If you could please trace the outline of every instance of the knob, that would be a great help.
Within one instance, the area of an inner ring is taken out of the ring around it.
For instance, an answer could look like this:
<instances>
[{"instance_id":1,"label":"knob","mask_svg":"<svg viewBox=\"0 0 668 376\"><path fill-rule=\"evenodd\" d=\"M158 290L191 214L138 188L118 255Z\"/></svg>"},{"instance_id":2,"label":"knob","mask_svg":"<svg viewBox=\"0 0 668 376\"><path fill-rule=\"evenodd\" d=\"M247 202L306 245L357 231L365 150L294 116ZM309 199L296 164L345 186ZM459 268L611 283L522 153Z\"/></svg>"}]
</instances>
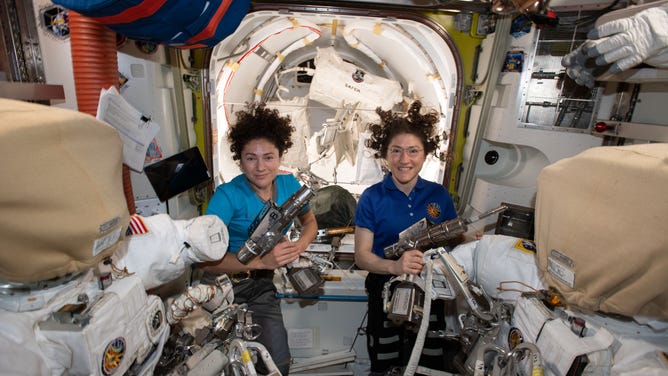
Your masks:
<instances>
[{"instance_id":1,"label":"knob","mask_svg":"<svg viewBox=\"0 0 668 376\"><path fill-rule=\"evenodd\" d=\"M594 130L597 132L602 132L613 129L613 127L603 122L597 122L594 126Z\"/></svg>"}]
</instances>

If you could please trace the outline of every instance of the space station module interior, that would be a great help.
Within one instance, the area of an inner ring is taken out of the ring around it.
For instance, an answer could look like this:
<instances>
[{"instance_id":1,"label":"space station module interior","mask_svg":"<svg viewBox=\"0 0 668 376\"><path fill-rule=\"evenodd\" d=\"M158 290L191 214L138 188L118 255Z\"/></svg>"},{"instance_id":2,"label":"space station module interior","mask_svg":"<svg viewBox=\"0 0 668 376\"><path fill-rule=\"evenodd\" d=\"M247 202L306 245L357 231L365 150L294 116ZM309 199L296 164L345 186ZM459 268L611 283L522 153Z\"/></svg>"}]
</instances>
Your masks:
<instances>
[{"instance_id":1,"label":"space station module interior","mask_svg":"<svg viewBox=\"0 0 668 376\"><path fill-rule=\"evenodd\" d=\"M257 374L255 364L262 363L268 374L279 374L264 346L253 340L261 329L252 323L252 312L233 302L232 284L225 274L211 286L195 282L183 287L183 293L163 298L151 292L178 277L195 263L220 259L226 255L228 231L217 216L200 216L187 220L175 220L164 214L147 216L129 215L121 179L122 143L114 128L83 113L0 98L0 148L4 160L2 175L12 177L3 183L0 233L4 242L0 268L3 282L0 297L0 362L4 374L46 375L175 374L202 375L225 374ZM638 204L642 197L660 197L668 183L668 152L662 144L595 148L550 166L540 174L536 213L536 242L507 235L486 235L448 251L441 247L425 250L426 268L418 278L395 277L387 287L387 313L399 324L413 325L419 336L414 352L421 348L432 299L443 299L457 303L443 336L462 342L461 374L478 374L492 368L502 372L563 375L580 366L587 374L665 375L668 347L668 300L665 284L667 238L661 218L668 212L667 200L658 200L650 207ZM430 231L432 239L460 234L472 220L456 219L438 227L415 232L416 238ZM421 373L418 363L410 362L404 374ZM628 232L610 231L621 226ZM400 301L410 301L408 311Z\"/></svg>"},{"instance_id":2,"label":"space station module interior","mask_svg":"<svg viewBox=\"0 0 668 376\"><path fill-rule=\"evenodd\" d=\"M222 274L214 283L199 282L194 264L223 259L228 251L228 229L217 216L197 215L177 219L167 213L135 213L122 175L131 163L122 133L99 118L70 109L0 98L0 240L0 375L281 375L266 347L256 341L262 330L245 304L235 304L231 277ZM393 322L415 331L417 340L402 374L448 374L422 367L418 362L427 336L460 343L454 367L463 375L668 375L668 195L668 143L647 143L582 147L582 151L540 167L531 221L520 223L526 207L502 201L437 225L421 222L399 235L399 241L384 249L386 257L396 257L407 249L421 248L425 265L421 274L395 276L383 287L384 309ZM219 185L239 173L223 136L235 113L245 102L266 100L261 89L273 88L269 105L289 115L298 128L294 146L284 157L285 168L300 179L304 187L282 205L271 208L274 222L262 222L252 237L254 247L244 257L262 256L305 204L323 207L316 244L296 263L275 273L274 282L283 298L314 300L335 281L353 274L362 281L366 273L353 265L342 268L335 252L354 231L350 217L361 189L379 180L385 171L363 142L367 134L358 126L375 120L374 108L392 109L406 99L405 86L392 78L425 76L407 65L397 72L377 64L383 51L363 48L380 33L375 19L351 18L340 36L321 28L329 15L307 14L281 18L270 12L249 15L232 35L214 48L210 70L214 127L213 181ZM443 135L457 114L457 57L439 40L434 50L415 46L433 37L425 28L401 20L387 19L386 37L414 58L429 80L409 79L425 103L439 110ZM598 73L585 61L607 52L594 43L573 51L562 63L581 86L593 86ZM369 373L348 351L341 359L329 354L293 362L290 374L335 374L327 366L356 362L355 374ZM436 334L427 329L435 300L446 301L446 329ZM429 157L421 176L433 181L449 181L441 159ZM445 241L474 233L476 224L493 220L497 231L484 231L453 248L444 246ZM662 68L668 65L662 58L668 49L641 50L645 62ZM575 139L572 132L550 135L564 142ZM323 124L314 135L298 124ZM623 71L636 62L619 62L611 71ZM278 45L282 48L273 60L265 50ZM531 232L512 233L513 221ZM443 149L452 151L453 143L446 137ZM298 228L292 226L287 236L299 236ZM346 38L334 48L334 38ZM319 312L307 311L315 321Z\"/></svg>"}]
</instances>

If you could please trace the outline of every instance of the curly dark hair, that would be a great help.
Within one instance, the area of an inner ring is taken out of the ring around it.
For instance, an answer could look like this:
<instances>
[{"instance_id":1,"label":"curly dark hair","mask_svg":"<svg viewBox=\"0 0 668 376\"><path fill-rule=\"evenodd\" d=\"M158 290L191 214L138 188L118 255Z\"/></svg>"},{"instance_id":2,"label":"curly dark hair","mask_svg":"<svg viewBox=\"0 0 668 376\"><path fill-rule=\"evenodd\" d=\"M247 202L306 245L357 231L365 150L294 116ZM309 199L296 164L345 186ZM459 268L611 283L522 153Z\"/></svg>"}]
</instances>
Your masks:
<instances>
[{"instance_id":1,"label":"curly dark hair","mask_svg":"<svg viewBox=\"0 0 668 376\"><path fill-rule=\"evenodd\" d=\"M227 138L230 143L230 149L233 155L233 160L240 160L243 147L250 141L258 139L266 139L275 145L279 151L279 156L282 156L293 144L291 140L292 132L296 130L291 124L291 120L289 116L281 116L278 110L266 108L266 103L252 103L247 105L247 109L236 113L237 119L236 124L229 128L227 134Z\"/></svg>"},{"instance_id":2,"label":"curly dark hair","mask_svg":"<svg viewBox=\"0 0 668 376\"><path fill-rule=\"evenodd\" d=\"M423 143L425 154L434 153L437 157L436 152L440 138L436 133L436 125L439 118L439 114L432 110L425 114L421 114L422 103L417 99L409 107L406 116L390 111L383 111L380 107L376 109L376 113L380 116L382 122L371 124L369 128L372 134L370 138L366 140L365 145L370 148L376 150L375 158L387 157L389 142L396 136L402 134L409 134L417 136Z\"/></svg>"}]
</instances>

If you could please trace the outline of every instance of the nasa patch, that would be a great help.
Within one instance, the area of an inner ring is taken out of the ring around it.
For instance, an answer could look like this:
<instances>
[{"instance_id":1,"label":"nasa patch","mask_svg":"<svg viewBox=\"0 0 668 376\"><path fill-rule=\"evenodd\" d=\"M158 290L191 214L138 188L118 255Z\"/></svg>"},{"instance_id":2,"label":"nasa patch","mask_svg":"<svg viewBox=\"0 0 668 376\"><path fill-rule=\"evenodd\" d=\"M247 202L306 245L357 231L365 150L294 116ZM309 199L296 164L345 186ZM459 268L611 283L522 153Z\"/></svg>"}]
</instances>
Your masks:
<instances>
[{"instance_id":1,"label":"nasa patch","mask_svg":"<svg viewBox=\"0 0 668 376\"><path fill-rule=\"evenodd\" d=\"M354 73L353 71L352 77L353 81L357 83L360 83L364 81L365 72L359 69L356 69Z\"/></svg>"},{"instance_id":2,"label":"nasa patch","mask_svg":"<svg viewBox=\"0 0 668 376\"><path fill-rule=\"evenodd\" d=\"M438 203L429 203L427 206L427 212L430 217L434 218L438 218L441 214L441 209Z\"/></svg>"},{"instance_id":3,"label":"nasa patch","mask_svg":"<svg viewBox=\"0 0 668 376\"><path fill-rule=\"evenodd\" d=\"M126 351L126 343L124 337L117 337L109 343L106 347L103 355L101 367L104 375L111 375L117 371L121 363Z\"/></svg>"}]
</instances>

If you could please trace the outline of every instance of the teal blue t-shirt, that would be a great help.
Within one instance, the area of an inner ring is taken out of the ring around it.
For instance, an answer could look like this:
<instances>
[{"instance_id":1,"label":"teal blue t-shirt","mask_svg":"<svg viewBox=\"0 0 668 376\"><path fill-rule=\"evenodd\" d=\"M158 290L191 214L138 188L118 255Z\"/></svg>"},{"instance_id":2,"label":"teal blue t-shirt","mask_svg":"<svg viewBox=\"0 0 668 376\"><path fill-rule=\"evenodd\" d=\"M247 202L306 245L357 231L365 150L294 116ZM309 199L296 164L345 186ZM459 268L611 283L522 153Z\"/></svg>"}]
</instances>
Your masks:
<instances>
[{"instance_id":1,"label":"teal blue t-shirt","mask_svg":"<svg viewBox=\"0 0 668 376\"><path fill-rule=\"evenodd\" d=\"M241 174L237 176L232 180L217 187L207 207L206 214L217 215L227 226L229 234L229 241L228 252L236 253L249 237L248 229L262 209L265 204L249 186L245 175ZM277 197L275 201L276 205L280 206L301 187L300 183L292 174L277 175L275 180ZM308 210L308 204L304 211Z\"/></svg>"}]
</instances>

